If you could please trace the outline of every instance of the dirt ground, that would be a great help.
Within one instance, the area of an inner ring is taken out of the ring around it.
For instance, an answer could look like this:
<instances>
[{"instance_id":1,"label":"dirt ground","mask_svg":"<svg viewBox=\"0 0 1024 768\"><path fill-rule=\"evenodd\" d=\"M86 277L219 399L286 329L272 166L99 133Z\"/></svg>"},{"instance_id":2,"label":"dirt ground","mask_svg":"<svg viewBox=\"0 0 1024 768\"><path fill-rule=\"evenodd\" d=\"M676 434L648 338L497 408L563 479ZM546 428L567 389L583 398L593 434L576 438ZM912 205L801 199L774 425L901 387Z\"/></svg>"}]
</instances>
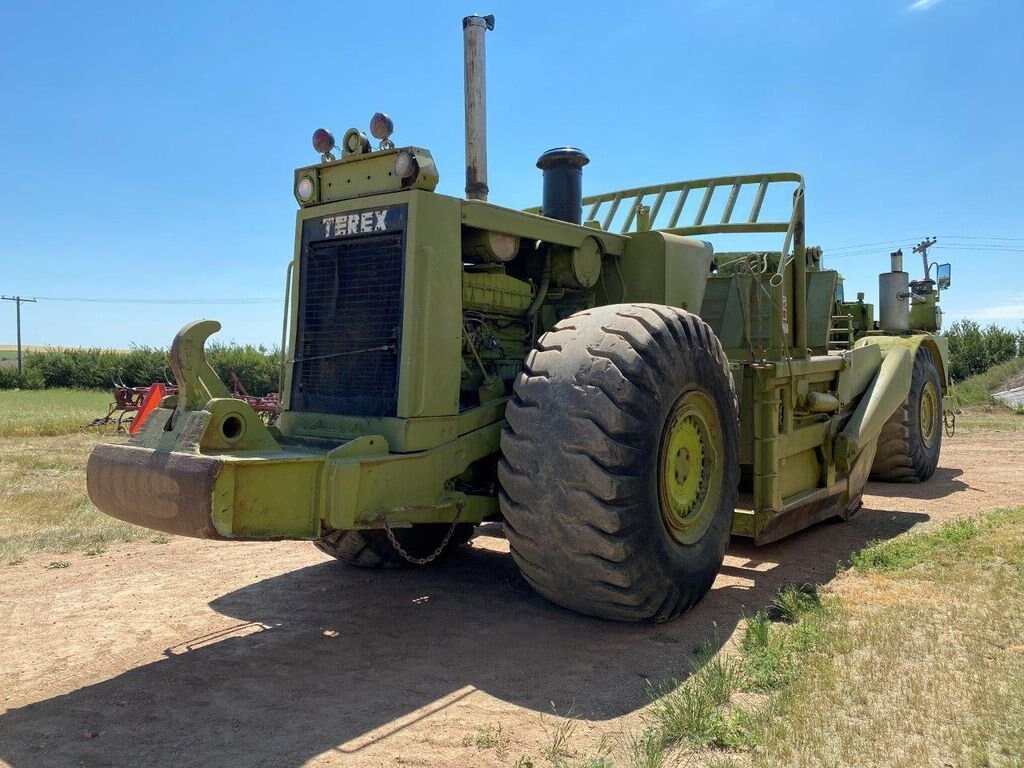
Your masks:
<instances>
[{"instance_id":1,"label":"dirt ground","mask_svg":"<svg viewBox=\"0 0 1024 768\"><path fill-rule=\"evenodd\" d=\"M485 527L468 548L444 567L382 573L361 571L328 559L307 543L215 543L176 539L167 544L126 544L97 557L64 556L70 567L47 569L54 556L39 556L0 572L0 763L18 768L53 766L383 766L500 766L528 753L539 767L541 748L550 743L558 714L579 718L573 743L582 754L594 748L601 736L639 727L648 685L684 675L693 646L711 637L727 643L745 614L766 604L783 583L826 583L834 577L837 563L872 539L893 537L917 524L1023 503L1024 456L1015 433L975 432L945 442L940 468L932 482L918 486L871 484L861 513L848 523L826 523L779 543L756 549L735 539L713 591L696 609L666 626L628 626L583 618L548 603L531 591L517 574L498 526ZM508 744L482 750L473 742L476 729L499 725Z\"/></svg>"}]
</instances>

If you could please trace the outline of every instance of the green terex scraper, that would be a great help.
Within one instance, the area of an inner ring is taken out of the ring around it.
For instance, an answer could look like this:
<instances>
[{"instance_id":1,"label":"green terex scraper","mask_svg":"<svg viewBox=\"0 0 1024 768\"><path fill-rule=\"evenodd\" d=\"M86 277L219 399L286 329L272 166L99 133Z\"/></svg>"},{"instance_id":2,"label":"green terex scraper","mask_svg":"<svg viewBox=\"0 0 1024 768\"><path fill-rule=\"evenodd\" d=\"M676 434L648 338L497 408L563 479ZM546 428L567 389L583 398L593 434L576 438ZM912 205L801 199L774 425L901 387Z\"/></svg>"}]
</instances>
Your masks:
<instances>
[{"instance_id":1,"label":"green terex scraper","mask_svg":"<svg viewBox=\"0 0 1024 768\"><path fill-rule=\"evenodd\" d=\"M220 325L206 320L184 327L171 347L179 394L165 399L127 444L96 447L88 466L88 489L94 504L110 515L169 533L215 539L305 539L355 566L379 567L436 560L466 541L481 521L503 520L513 558L530 584L549 599L578 611L608 619L666 621L692 606L710 589L732 534L766 543L822 520L854 513L869 475L888 480L928 480L937 466L948 380L946 343L938 335L938 290L948 284L948 271L910 283L899 262L881 278L878 322L870 304L842 301L842 280L805 241L804 180L796 173L752 174L655 185L580 199L583 153L567 147L542 154L543 206L524 213L487 202L482 38L493 17L466 17L467 200L437 194L438 171L427 149L392 146L390 119L378 113L370 128L378 149L357 129L348 130L337 149L328 131L313 136L323 161L294 173L299 207L286 313L280 423L268 428L220 382L204 357L203 343ZM778 233L781 249L715 253L708 237ZM766 217L781 190L784 214Z\"/></svg>"}]
</instances>

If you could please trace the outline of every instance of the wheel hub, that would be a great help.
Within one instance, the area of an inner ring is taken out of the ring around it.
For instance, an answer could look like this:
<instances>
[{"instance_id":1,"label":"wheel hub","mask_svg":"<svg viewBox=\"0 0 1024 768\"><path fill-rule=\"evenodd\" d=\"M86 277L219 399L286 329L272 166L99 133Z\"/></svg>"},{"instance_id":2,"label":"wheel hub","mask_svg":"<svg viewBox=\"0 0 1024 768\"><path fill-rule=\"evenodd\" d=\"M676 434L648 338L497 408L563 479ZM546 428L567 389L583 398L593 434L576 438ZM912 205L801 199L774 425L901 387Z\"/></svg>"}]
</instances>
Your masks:
<instances>
[{"instance_id":1,"label":"wheel hub","mask_svg":"<svg viewBox=\"0 0 1024 768\"><path fill-rule=\"evenodd\" d=\"M922 390L919 413L919 424L922 443L929 448L934 445L939 433L939 403L938 394L932 382L927 382Z\"/></svg>"},{"instance_id":2,"label":"wheel hub","mask_svg":"<svg viewBox=\"0 0 1024 768\"><path fill-rule=\"evenodd\" d=\"M720 464L723 437L714 403L701 391L690 391L682 395L673 407L666 422L662 438L659 467L659 497L662 519L669 534L679 543L692 544L704 534L713 518L719 502L722 471Z\"/></svg>"}]
</instances>

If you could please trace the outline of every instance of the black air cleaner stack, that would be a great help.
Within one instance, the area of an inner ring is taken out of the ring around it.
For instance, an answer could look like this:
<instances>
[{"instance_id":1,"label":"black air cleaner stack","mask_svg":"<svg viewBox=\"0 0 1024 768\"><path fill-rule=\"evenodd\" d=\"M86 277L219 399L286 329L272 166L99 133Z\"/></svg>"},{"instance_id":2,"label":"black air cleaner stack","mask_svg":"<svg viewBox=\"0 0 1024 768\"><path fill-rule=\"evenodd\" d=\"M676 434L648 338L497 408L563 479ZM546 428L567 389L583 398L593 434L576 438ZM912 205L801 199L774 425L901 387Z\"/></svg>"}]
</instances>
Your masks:
<instances>
[{"instance_id":1,"label":"black air cleaner stack","mask_svg":"<svg viewBox=\"0 0 1024 768\"><path fill-rule=\"evenodd\" d=\"M582 224L582 167L589 163L589 159L581 150L571 147L562 147L545 151L537 161L537 167L543 170L543 192L542 215L574 224Z\"/></svg>"}]
</instances>

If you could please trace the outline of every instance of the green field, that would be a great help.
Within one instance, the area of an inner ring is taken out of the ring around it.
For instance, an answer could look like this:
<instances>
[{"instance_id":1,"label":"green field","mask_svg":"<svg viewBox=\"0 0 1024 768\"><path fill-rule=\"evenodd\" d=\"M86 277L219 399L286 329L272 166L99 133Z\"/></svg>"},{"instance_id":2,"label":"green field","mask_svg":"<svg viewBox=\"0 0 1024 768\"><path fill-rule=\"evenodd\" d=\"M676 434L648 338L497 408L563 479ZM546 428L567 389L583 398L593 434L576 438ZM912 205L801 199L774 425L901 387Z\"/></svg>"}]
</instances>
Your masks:
<instances>
[{"instance_id":1,"label":"green field","mask_svg":"<svg viewBox=\"0 0 1024 768\"><path fill-rule=\"evenodd\" d=\"M110 393L99 391L83 391L60 389L45 390L0 390L0 437L17 437L65 435L83 431L94 419L104 416L113 397Z\"/></svg>"}]
</instances>

